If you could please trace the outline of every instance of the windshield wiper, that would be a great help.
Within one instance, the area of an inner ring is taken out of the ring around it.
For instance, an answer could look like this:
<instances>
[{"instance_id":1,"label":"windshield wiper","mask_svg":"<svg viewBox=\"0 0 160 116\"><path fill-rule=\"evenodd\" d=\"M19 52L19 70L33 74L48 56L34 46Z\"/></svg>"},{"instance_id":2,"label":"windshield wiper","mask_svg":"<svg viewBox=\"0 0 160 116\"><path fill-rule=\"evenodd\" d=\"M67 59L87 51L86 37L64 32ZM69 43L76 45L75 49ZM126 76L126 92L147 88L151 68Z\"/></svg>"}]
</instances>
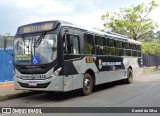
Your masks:
<instances>
[{"instance_id":1,"label":"windshield wiper","mask_svg":"<svg viewBox=\"0 0 160 116\"><path fill-rule=\"evenodd\" d=\"M43 37L44 38L46 34L46 32L41 35L40 36L35 42L34 40L34 47L38 47L42 41Z\"/></svg>"}]
</instances>

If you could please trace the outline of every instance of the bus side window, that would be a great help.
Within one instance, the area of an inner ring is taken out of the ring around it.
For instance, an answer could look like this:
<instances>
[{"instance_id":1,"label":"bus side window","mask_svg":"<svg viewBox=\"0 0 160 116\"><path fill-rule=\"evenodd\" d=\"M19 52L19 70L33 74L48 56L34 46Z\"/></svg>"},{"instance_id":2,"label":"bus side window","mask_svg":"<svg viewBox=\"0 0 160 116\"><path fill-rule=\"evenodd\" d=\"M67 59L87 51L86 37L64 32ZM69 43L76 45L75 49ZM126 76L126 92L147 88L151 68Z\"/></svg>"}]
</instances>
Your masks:
<instances>
[{"instance_id":1,"label":"bus side window","mask_svg":"<svg viewBox=\"0 0 160 116\"><path fill-rule=\"evenodd\" d=\"M65 33L63 36L63 53L66 54L68 50L66 46L67 42L66 44L67 40L67 35Z\"/></svg>"},{"instance_id":2,"label":"bus side window","mask_svg":"<svg viewBox=\"0 0 160 116\"><path fill-rule=\"evenodd\" d=\"M84 34L84 48L85 54L95 54L94 45L94 40L93 35L85 33Z\"/></svg>"},{"instance_id":3,"label":"bus side window","mask_svg":"<svg viewBox=\"0 0 160 116\"><path fill-rule=\"evenodd\" d=\"M69 54L73 54L73 46L70 40L70 35L67 35L67 51L68 49L67 53Z\"/></svg>"},{"instance_id":4,"label":"bus side window","mask_svg":"<svg viewBox=\"0 0 160 116\"><path fill-rule=\"evenodd\" d=\"M69 54L79 54L80 53L79 46L79 37L75 35L67 34L68 35L64 35L63 38L63 52Z\"/></svg>"}]
</instances>

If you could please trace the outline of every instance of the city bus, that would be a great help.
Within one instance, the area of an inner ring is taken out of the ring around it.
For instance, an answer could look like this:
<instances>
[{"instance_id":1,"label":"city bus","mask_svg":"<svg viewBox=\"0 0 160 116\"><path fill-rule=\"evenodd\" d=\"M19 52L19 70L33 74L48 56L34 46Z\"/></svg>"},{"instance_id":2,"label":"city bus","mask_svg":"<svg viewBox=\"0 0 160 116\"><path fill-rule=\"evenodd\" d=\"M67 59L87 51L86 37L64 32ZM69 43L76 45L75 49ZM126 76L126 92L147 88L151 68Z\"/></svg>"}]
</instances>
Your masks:
<instances>
[{"instance_id":1,"label":"city bus","mask_svg":"<svg viewBox=\"0 0 160 116\"><path fill-rule=\"evenodd\" d=\"M141 46L140 42L130 39L123 35L118 34L111 32L100 32L86 29L68 22L56 20L54 21L48 21L29 24L21 26L18 29L14 39L14 85L16 90L25 90L42 91L49 92L47 91L64 92L79 89L83 95L87 95L91 94L93 87L100 84L121 80L128 84L132 83L133 77L141 72L143 68L143 63L141 50Z\"/></svg>"}]
</instances>

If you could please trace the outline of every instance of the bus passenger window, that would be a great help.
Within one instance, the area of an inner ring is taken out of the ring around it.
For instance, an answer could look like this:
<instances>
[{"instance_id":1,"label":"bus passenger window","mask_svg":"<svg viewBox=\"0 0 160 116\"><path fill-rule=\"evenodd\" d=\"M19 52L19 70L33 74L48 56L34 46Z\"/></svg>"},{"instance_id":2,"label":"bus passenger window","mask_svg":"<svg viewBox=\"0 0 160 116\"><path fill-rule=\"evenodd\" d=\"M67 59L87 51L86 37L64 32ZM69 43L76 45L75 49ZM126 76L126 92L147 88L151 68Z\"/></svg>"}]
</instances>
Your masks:
<instances>
[{"instance_id":1,"label":"bus passenger window","mask_svg":"<svg viewBox=\"0 0 160 116\"><path fill-rule=\"evenodd\" d=\"M115 40L111 39L108 39L108 46L110 47L114 47L115 45Z\"/></svg>"},{"instance_id":2,"label":"bus passenger window","mask_svg":"<svg viewBox=\"0 0 160 116\"><path fill-rule=\"evenodd\" d=\"M79 40L78 36L72 35L66 35L66 39L65 40L65 36L64 34L63 41L63 52L69 54L79 54L80 53L79 48Z\"/></svg>"},{"instance_id":3,"label":"bus passenger window","mask_svg":"<svg viewBox=\"0 0 160 116\"><path fill-rule=\"evenodd\" d=\"M84 34L84 44L85 42L84 46L84 50L85 54L95 54L94 46L94 42L93 35L89 34Z\"/></svg>"},{"instance_id":4,"label":"bus passenger window","mask_svg":"<svg viewBox=\"0 0 160 116\"><path fill-rule=\"evenodd\" d=\"M108 48L108 54L106 55L116 55L115 48Z\"/></svg>"},{"instance_id":5,"label":"bus passenger window","mask_svg":"<svg viewBox=\"0 0 160 116\"><path fill-rule=\"evenodd\" d=\"M125 56L131 56L131 50L125 50Z\"/></svg>"}]
</instances>

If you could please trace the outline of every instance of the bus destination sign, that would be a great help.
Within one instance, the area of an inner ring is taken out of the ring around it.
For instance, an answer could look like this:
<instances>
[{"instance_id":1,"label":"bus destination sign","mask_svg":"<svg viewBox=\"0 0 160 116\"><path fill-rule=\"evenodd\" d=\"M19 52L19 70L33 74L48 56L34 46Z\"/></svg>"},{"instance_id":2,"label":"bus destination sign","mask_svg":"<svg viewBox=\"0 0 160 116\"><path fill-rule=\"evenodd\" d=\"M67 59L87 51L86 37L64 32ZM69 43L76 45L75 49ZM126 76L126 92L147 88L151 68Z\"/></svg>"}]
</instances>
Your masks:
<instances>
[{"instance_id":1,"label":"bus destination sign","mask_svg":"<svg viewBox=\"0 0 160 116\"><path fill-rule=\"evenodd\" d=\"M27 26L23 28L23 32L25 33L29 33L33 32L42 31L51 30L53 27L53 23L51 23L49 24L37 25L33 26L35 25L31 26Z\"/></svg>"},{"instance_id":2,"label":"bus destination sign","mask_svg":"<svg viewBox=\"0 0 160 116\"><path fill-rule=\"evenodd\" d=\"M17 33L20 34L32 33L37 32L47 31L51 30L55 28L57 24L53 22L47 22L43 23L39 23L31 24L20 27L19 28Z\"/></svg>"}]
</instances>

